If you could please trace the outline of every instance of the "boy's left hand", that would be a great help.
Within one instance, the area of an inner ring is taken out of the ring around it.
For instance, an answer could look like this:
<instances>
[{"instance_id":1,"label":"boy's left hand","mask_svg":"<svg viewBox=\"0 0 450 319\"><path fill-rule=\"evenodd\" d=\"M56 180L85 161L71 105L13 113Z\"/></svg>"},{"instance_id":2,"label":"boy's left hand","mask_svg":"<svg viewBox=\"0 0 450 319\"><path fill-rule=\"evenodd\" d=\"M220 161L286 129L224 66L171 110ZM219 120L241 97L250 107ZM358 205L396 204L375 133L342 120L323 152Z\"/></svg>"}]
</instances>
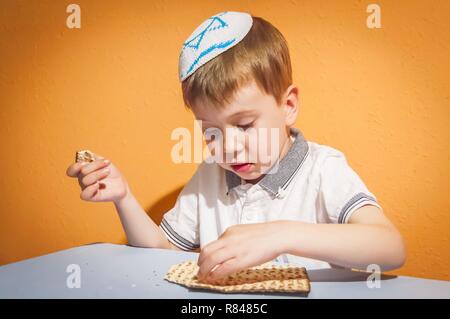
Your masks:
<instances>
[{"instance_id":1,"label":"boy's left hand","mask_svg":"<svg viewBox=\"0 0 450 319\"><path fill-rule=\"evenodd\" d=\"M198 260L199 271L198 276L199 280L206 282L213 282L219 279L237 271L261 264L274 259L282 253L283 249L281 241L283 237L281 229L281 223L277 222L266 222L268 223L246 224L240 224L229 227L217 240L210 243L201 250Z\"/></svg>"}]
</instances>

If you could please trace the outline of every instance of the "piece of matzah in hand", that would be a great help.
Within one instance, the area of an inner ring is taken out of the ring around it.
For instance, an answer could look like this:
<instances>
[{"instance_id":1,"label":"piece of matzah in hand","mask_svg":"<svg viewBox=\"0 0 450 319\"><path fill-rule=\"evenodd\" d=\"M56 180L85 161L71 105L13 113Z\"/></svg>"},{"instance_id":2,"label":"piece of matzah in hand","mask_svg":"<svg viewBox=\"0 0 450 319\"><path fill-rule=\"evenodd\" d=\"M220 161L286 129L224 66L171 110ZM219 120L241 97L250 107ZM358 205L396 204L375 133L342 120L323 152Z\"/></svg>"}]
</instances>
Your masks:
<instances>
[{"instance_id":1,"label":"piece of matzah in hand","mask_svg":"<svg viewBox=\"0 0 450 319\"><path fill-rule=\"evenodd\" d=\"M202 288L227 293L258 292L274 292L297 293L307 294L310 290L310 284L305 267L301 267L274 265L268 263L258 266L239 271L226 277L220 279L214 284L203 283L198 281L197 274L199 267L195 261L188 261L174 265L170 268L164 279L179 284L192 288Z\"/></svg>"},{"instance_id":2,"label":"piece of matzah in hand","mask_svg":"<svg viewBox=\"0 0 450 319\"><path fill-rule=\"evenodd\" d=\"M94 155L91 151L87 150L81 150L76 152L76 162L80 162L84 161L87 162L91 162L95 160Z\"/></svg>"}]
</instances>

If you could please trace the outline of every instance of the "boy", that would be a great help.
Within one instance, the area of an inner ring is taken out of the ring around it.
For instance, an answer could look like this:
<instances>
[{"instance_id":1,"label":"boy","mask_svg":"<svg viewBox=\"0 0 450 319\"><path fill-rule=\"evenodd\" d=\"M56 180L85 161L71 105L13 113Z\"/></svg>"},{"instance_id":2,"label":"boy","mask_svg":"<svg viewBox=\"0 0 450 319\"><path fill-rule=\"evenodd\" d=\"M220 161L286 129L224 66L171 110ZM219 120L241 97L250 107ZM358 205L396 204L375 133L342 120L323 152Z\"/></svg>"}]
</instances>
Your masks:
<instances>
[{"instance_id":1,"label":"boy","mask_svg":"<svg viewBox=\"0 0 450 319\"><path fill-rule=\"evenodd\" d=\"M265 20L240 12L223 12L208 19L199 26L184 44L180 56L179 76L182 83L183 99L201 125L207 144L216 162L203 161L179 195L174 207L165 214L159 228L148 216L133 196L125 179L113 164L98 155L93 163L75 163L68 168L67 175L78 178L82 190L81 199L89 201L113 201L118 212L130 245L171 249L199 251L199 279L209 283L236 271L278 258L285 262L303 264L310 268L337 266L364 269L371 264L376 264L384 271L400 267L406 258L402 236L384 214L375 197L347 163L344 155L336 149L305 140L301 132L294 127L298 113L298 88L292 84L292 73L287 43L279 31ZM264 148L270 148L268 159L264 162L255 154ZM271 142L254 133L265 129L278 134L266 134ZM256 149L249 146L250 137L257 140ZM208 134L212 131L227 132L222 139L219 134Z\"/></svg>"}]
</instances>

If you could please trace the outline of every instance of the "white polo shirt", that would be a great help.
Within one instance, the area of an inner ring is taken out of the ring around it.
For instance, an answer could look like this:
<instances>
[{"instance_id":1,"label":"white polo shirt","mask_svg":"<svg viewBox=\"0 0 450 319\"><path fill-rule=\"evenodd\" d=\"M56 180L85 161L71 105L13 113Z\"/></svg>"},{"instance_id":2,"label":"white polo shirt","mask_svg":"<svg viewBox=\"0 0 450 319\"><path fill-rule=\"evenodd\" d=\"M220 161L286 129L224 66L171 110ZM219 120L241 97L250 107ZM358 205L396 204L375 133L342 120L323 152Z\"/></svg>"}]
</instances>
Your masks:
<instances>
[{"instance_id":1,"label":"white polo shirt","mask_svg":"<svg viewBox=\"0 0 450 319\"><path fill-rule=\"evenodd\" d=\"M344 154L334 148L305 140L299 129L291 127L291 138L296 138L285 156L281 159L276 173L266 175L256 184L247 183L234 173L222 168L216 163L208 163L204 161L199 165L196 172L181 191L173 208L164 215L160 226L171 243L184 250L193 250L215 240L229 227L236 224L246 224L266 222L278 220L291 220L309 223L347 223L354 210L368 204L380 207L375 197L367 188L362 180L348 164ZM325 262L297 256L286 254L278 257L275 261L303 265L309 269L320 268L328 268L333 266Z\"/></svg>"}]
</instances>

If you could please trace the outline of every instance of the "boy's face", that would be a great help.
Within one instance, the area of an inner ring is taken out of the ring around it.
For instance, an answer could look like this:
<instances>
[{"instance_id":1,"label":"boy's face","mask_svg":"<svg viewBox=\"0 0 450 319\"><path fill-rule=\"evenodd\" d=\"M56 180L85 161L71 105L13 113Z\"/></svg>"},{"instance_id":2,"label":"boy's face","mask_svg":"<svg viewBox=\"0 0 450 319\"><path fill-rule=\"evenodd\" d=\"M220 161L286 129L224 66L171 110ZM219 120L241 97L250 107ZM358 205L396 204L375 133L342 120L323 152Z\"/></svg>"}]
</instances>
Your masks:
<instances>
[{"instance_id":1,"label":"boy's face","mask_svg":"<svg viewBox=\"0 0 450 319\"><path fill-rule=\"evenodd\" d=\"M288 133L291 126L295 124L297 115L298 89L292 85L287 89L279 106L274 97L266 94L253 82L240 88L236 93L232 102L222 108L218 109L199 101L192 109L196 119L201 126L209 150L220 166L235 173L248 182L256 182L260 180L265 172L276 163L277 159L283 157L291 144Z\"/></svg>"}]
</instances>

